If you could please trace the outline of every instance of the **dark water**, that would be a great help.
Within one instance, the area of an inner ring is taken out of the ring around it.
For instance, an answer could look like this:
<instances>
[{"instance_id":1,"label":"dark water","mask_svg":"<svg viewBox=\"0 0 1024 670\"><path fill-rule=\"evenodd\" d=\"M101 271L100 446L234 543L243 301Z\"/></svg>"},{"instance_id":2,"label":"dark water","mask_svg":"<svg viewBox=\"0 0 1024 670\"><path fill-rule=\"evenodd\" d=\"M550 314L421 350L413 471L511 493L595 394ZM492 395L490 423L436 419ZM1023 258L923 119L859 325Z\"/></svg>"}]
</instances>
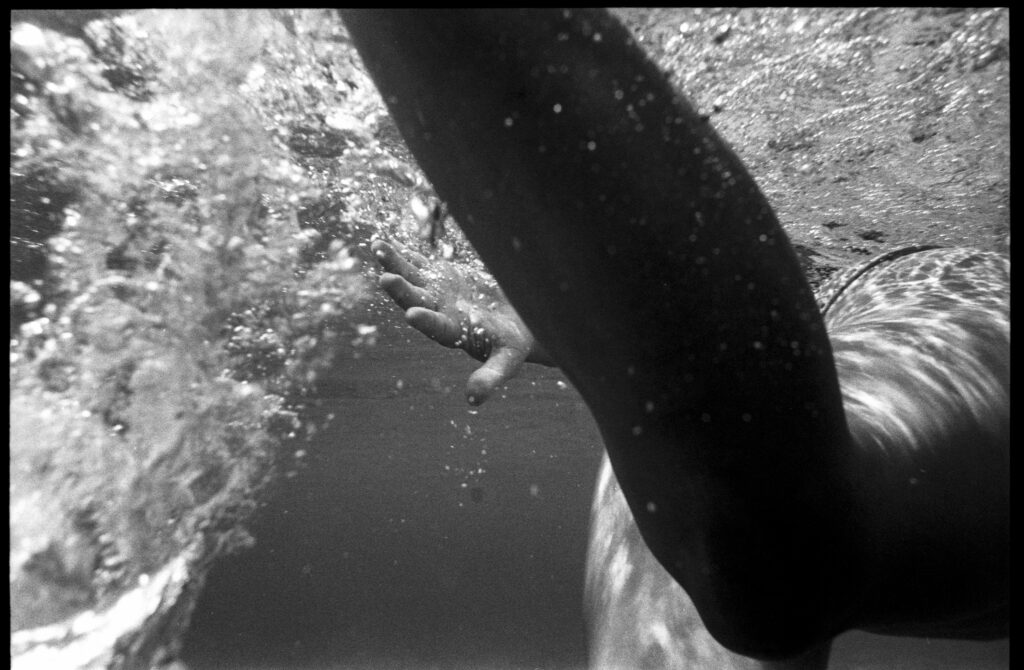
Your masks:
<instances>
[{"instance_id":1,"label":"dark water","mask_svg":"<svg viewBox=\"0 0 1024 670\"><path fill-rule=\"evenodd\" d=\"M287 482L256 522L257 548L224 561L213 573L195 615L184 658L194 670L225 668L577 669L587 667L581 599L590 496L601 454L599 435L584 405L557 372L537 367L473 414L465 403L462 384L475 363L459 353L437 347L400 324L367 315L363 321L381 326L378 344L346 351L322 392L319 412L334 419L306 446L306 466ZM857 633L838 640L830 668L858 669L1009 668L1009 642L983 644L885 638Z\"/></svg>"}]
</instances>

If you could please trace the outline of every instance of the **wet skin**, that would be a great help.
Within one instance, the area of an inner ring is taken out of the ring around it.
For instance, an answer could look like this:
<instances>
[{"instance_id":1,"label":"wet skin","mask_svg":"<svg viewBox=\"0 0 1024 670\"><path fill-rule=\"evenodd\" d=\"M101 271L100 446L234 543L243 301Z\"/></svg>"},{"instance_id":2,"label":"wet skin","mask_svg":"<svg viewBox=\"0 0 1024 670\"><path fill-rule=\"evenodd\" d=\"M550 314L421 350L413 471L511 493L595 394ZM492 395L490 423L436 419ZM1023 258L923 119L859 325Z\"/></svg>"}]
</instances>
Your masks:
<instances>
[{"instance_id":1,"label":"wet skin","mask_svg":"<svg viewBox=\"0 0 1024 670\"><path fill-rule=\"evenodd\" d=\"M448 346L468 343L470 353L488 361L469 389L477 401L528 360L558 364L581 392L602 432L614 472L643 539L659 562L692 598L708 630L725 646L744 655L777 660L809 652L850 627L897 634L984 638L1005 635L1008 624L1009 471L1008 460L1008 262L986 254L899 264L846 293L845 319L830 334L775 215L741 163L608 14L595 11L475 11L423 12L354 10L343 14L358 47L413 153L515 308L448 299L459 280L438 281L382 242L374 247L387 271L382 282L416 327Z\"/></svg>"}]
</instances>

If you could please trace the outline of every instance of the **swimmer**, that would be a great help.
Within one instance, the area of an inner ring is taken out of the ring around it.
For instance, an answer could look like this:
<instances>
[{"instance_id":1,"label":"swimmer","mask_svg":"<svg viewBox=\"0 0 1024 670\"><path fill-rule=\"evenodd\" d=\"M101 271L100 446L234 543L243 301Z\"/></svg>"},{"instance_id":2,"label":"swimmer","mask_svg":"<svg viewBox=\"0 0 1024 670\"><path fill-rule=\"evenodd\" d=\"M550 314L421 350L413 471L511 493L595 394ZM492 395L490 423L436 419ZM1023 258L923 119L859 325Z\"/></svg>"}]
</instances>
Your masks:
<instances>
[{"instance_id":1,"label":"swimmer","mask_svg":"<svg viewBox=\"0 0 1024 670\"><path fill-rule=\"evenodd\" d=\"M647 549L696 608L707 631L726 649L746 657L823 668L831 638L851 628L896 635L989 639L1007 635L1009 613L1009 261L997 254L965 250L927 250L884 259L843 278L819 308L775 215L739 159L607 13L596 11L352 11L343 13L353 38L412 151L503 290L476 303L457 275L429 270L423 259L379 241L373 246L386 272L381 282L415 327L447 346L461 346L486 363L470 379L468 394L478 403L528 361L558 365L579 390L599 425L616 481Z\"/></svg>"}]
</instances>

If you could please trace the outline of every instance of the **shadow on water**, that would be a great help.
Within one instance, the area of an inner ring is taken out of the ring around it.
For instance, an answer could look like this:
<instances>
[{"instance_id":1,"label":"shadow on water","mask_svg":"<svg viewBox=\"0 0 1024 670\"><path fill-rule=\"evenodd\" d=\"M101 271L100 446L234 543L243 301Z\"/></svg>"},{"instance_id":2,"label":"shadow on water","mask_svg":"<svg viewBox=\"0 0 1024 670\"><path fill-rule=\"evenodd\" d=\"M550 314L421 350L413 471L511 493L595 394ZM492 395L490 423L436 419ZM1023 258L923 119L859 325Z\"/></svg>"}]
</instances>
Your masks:
<instances>
[{"instance_id":1,"label":"shadow on water","mask_svg":"<svg viewBox=\"0 0 1024 670\"><path fill-rule=\"evenodd\" d=\"M577 669L586 667L582 588L589 509L601 440L583 403L557 372L537 367L475 412L465 404L462 385L475 363L457 352L440 348L395 320L366 315L363 321L380 325L377 345L347 349L322 387L317 409L323 429L306 446L305 462L255 521L256 548L225 560L214 570L198 605L184 660L195 670L230 668ZM985 670L1009 667L1009 642L983 644L885 638L853 632L838 640L830 668L857 670L957 668Z\"/></svg>"}]
</instances>

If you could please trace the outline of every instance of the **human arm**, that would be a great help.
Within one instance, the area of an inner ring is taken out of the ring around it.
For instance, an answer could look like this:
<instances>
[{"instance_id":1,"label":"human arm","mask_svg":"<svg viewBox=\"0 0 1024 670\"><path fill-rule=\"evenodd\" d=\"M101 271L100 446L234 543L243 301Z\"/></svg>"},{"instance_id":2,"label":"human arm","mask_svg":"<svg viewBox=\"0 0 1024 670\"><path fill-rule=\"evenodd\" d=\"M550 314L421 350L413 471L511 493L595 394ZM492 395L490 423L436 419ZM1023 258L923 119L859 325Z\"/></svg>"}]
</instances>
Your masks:
<instances>
[{"instance_id":1,"label":"human arm","mask_svg":"<svg viewBox=\"0 0 1024 670\"><path fill-rule=\"evenodd\" d=\"M425 172L529 329L580 392L599 425L618 480L648 547L690 594L713 636L740 653L776 658L800 653L851 625L849 607L860 586L851 578L858 542L848 523L850 484L844 477L848 438L830 348L811 292L773 212L738 158L644 55L623 27L603 12L542 10L351 11L343 13L350 32L403 135Z\"/></svg>"},{"instance_id":2,"label":"human arm","mask_svg":"<svg viewBox=\"0 0 1024 670\"><path fill-rule=\"evenodd\" d=\"M947 635L966 632L957 615L971 616L978 600L1001 594L1003 571L981 569L1000 562L1008 536L1007 512L1000 507L1007 463L999 450L978 450L954 431L927 445L862 428L851 435L828 335L798 262L772 210L737 157L607 14L593 10L513 11L464 10L439 12L353 11L344 15L358 47L417 159L530 329L580 391L600 426L613 467L646 545L693 598L710 632L730 649L765 659L796 655L850 628ZM912 365L886 347L885 332L873 327L861 337L870 364L892 372L898 385L914 385ZM897 314L893 325L929 347L929 333ZM960 532L973 517L986 519L985 533ZM912 430L920 421L898 404L893 411ZM958 465L975 461L982 478L972 482ZM931 486L918 486L921 464L927 464ZM996 368L1008 359L1008 344L991 359ZM868 379L868 403L879 387Z\"/></svg>"}]
</instances>

